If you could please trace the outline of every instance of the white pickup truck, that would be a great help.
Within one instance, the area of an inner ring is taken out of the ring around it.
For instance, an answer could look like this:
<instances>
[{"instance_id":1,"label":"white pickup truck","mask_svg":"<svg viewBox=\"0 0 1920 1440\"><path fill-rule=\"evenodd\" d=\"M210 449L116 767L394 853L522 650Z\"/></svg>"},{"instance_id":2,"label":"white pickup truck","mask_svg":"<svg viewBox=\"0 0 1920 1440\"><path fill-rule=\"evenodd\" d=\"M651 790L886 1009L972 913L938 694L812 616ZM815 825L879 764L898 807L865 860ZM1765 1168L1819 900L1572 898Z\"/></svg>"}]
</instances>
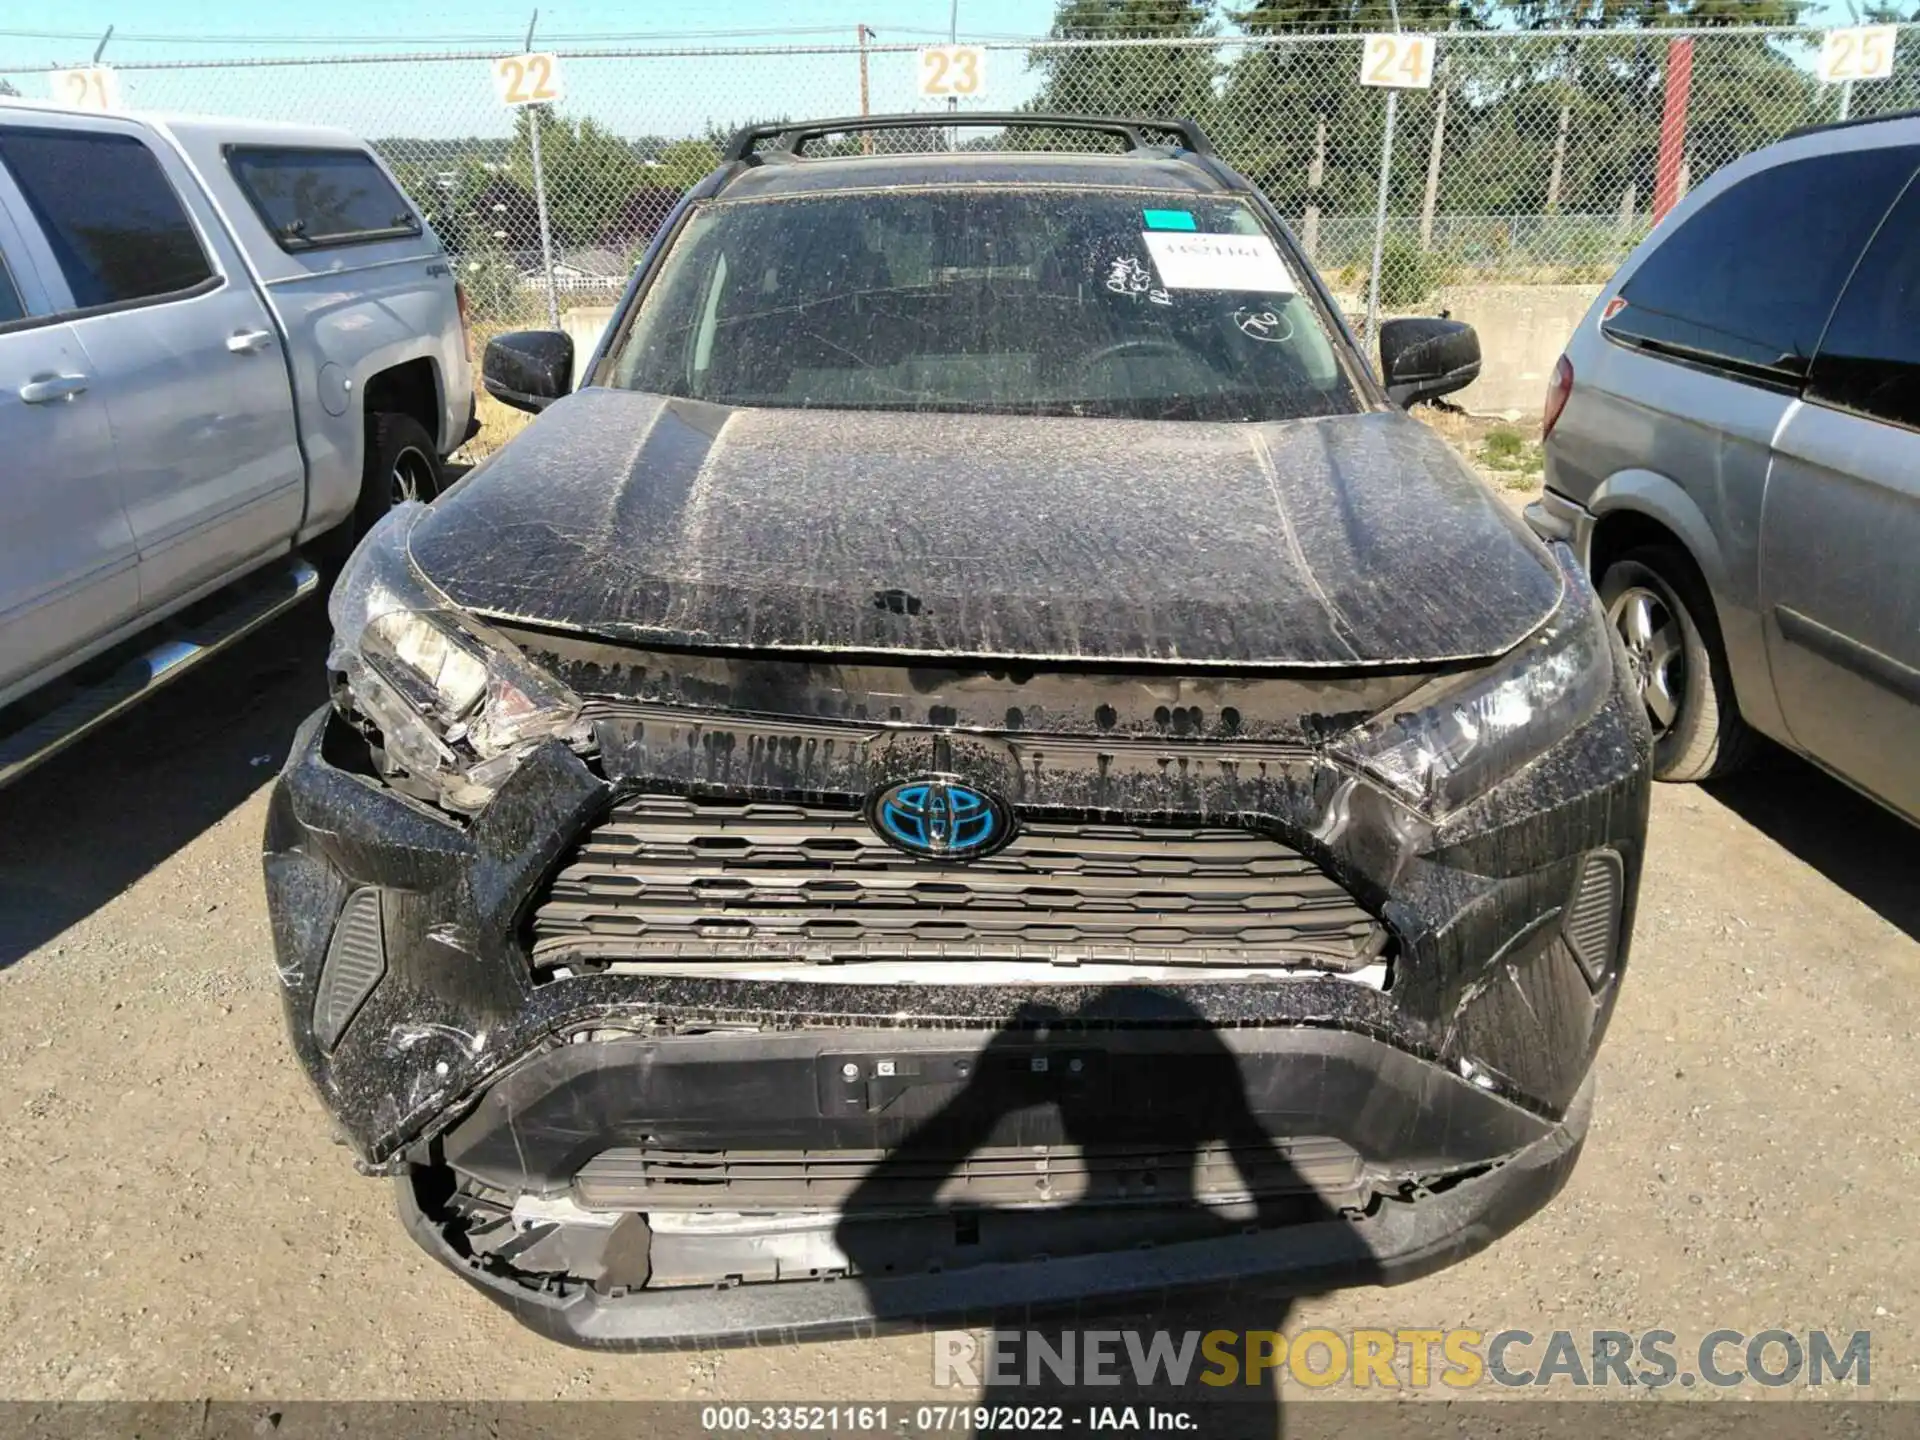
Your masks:
<instances>
[{"instance_id":1,"label":"white pickup truck","mask_svg":"<svg viewBox=\"0 0 1920 1440\"><path fill-rule=\"evenodd\" d=\"M442 247L380 161L360 140L336 130L198 117L99 114L0 100L0 785L307 595L319 584L309 553L340 550L398 500L433 498L445 459L475 428L465 305Z\"/></svg>"}]
</instances>

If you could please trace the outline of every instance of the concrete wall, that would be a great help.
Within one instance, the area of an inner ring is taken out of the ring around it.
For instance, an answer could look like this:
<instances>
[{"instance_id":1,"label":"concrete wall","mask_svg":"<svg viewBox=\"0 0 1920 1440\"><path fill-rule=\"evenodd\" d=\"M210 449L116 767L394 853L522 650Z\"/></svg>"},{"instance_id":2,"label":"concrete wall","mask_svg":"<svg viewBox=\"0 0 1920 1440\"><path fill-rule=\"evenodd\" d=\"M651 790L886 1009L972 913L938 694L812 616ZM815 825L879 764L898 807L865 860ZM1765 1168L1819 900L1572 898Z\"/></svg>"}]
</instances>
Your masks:
<instances>
[{"instance_id":1,"label":"concrete wall","mask_svg":"<svg viewBox=\"0 0 1920 1440\"><path fill-rule=\"evenodd\" d=\"M577 306L562 310L562 328L574 340L575 352L573 381L577 388L587 360L596 348L602 333L613 315L615 306L609 305Z\"/></svg>"},{"instance_id":2,"label":"concrete wall","mask_svg":"<svg viewBox=\"0 0 1920 1440\"><path fill-rule=\"evenodd\" d=\"M1444 288L1423 311L1432 315L1445 308L1453 318L1474 326L1480 338L1483 356L1481 379L1447 399L1472 413L1518 419L1538 419L1552 371L1572 332L1600 292L1601 285L1491 285Z\"/></svg>"}]
</instances>

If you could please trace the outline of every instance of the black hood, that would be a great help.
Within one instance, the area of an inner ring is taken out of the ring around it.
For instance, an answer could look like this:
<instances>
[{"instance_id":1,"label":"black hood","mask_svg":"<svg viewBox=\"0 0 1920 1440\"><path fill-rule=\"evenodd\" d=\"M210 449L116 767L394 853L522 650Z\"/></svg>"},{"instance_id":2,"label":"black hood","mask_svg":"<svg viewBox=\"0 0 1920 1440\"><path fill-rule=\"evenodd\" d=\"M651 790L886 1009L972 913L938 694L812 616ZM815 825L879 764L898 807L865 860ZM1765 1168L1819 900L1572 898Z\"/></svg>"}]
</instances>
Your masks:
<instances>
[{"instance_id":1,"label":"black hood","mask_svg":"<svg viewBox=\"0 0 1920 1440\"><path fill-rule=\"evenodd\" d=\"M1408 416L1390 412L1259 425L923 413L731 408L637 393L591 388L550 408L521 437L446 494L413 531L413 561L456 605L493 618L675 647L1235 666L1343 666L1422 663L1490 657L1512 648L1552 612L1563 582L1552 559L1439 438Z\"/></svg>"}]
</instances>

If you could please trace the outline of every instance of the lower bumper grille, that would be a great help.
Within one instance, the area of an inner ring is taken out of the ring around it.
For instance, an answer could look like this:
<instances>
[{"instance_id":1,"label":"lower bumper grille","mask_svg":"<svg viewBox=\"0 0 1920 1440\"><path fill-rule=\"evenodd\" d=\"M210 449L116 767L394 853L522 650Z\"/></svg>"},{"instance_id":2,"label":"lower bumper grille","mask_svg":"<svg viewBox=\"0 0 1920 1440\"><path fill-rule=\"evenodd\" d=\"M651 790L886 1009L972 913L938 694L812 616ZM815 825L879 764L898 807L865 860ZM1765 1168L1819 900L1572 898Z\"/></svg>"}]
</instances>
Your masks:
<instances>
[{"instance_id":1,"label":"lower bumper grille","mask_svg":"<svg viewBox=\"0 0 1920 1440\"><path fill-rule=\"evenodd\" d=\"M578 1204L593 1210L704 1210L746 1212L840 1209L859 1188L861 1213L897 1207L904 1211L952 1205L1164 1204L1282 1194L1348 1195L1357 1191L1364 1175L1360 1155L1338 1139L1313 1137L1263 1146L1105 1147L1091 1156L1074 1146L988 1147L962 1157L893 1162L884 1181L865 1183L883 1151L686 1151L641 1147L607 1150L589 1162L573 1181Z\"/></svg>"},{"instance_id":2,"label":"lower bumper grille","mask_svg":"<svg viewBox=\"0 0 1920 1440\"><path fill-rule=\"evenodd\" d=\"M1348 892L1310 860L1269 837L1238 829L1028 823L1009 847L988 859L949 865L914 860L885 845L855 811L639 795L623 802L591 833L557 875L532 918L533 954L542 967L584 959L710 961L773 959L820 964L881 960L1152 964L1357 970L1380 958L1387 932Z\"/></svg>"}]
</instances>

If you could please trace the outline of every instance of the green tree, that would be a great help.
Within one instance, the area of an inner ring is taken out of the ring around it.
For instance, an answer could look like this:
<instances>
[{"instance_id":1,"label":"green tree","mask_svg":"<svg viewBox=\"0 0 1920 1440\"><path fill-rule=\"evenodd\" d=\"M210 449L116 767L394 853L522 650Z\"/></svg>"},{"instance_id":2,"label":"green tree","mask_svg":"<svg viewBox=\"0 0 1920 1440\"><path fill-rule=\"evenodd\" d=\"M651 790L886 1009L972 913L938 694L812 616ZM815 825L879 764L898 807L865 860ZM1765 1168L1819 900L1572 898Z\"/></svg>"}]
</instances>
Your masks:
<instances>
[{"instance_id":1,"label":"green tree","mask_svg":"<svg viewBox=\"0 0 1920 1440\"><path fill-rule=\"evenodd\" d=\"M1799 24L1814 6L1814 0L1507 0L1500 8L1519 27L1533 29L1775 26Z\"/></svg>"},{"instance_id":2,"label":"green tree","mask_svg":"<svg viewBox=\"0 0 1920 1440\"><path fill-rule=\"evenodd\" d=\"M1045 77L1029 109L1050 112L1160 116L1208 121L1213 107L1216 58L1206 45L1105 47L1090 45L1031 50L1028 62ZM1214 34L1210 0L1061 0L1049 36L1056 41L1097 41L1123 37L1195 40Z\"/></svg>"},{"instance_id":3,"label":"green tree","mask_svg":"<svg viewBox=\"0 0 1920 1440\"><path fill-rule=\"evenodd\" d=\"M1360 34L1393 29L1393 8L1384 0L1257 0L1227 16L1249 35L1274 38L1276 44L1243 46L1236 52L1218 108L1220 118L1215 142L1289 214L1297 215L1311 203L1330 213L1364 213L1372 208L1380 161L1384 107L1380 92L1357 85L1362 59L1361 41L1288 43L1283 37L1299 34ZM1408 91L1401 95L1391 205L1397 212L1418 207L1425 152L1409 140L1430 126L1434 91ZM1431 31L1475 29L1486 23L1486 0L1400 0L1397 13L1404 29ZM1320 125L1325 130L1325 166L1321 189L1309 192L1309 166Z\"/></svg>"},{"instance_id":4,"label":"green tree","mask_svg":"<svg viewBox=\"0 0 1920 1440\"><path fill-rule=\"evenodd\" d=\"M1252 33L1337 32L1385 32L1395 28L1396 12L1400 27L1414 32L1478 27L1488 22L1489 0L1397 0L1397 6L1387 0L1255 0L1243 8L1227 10L1231 21Z\"/></svg>"},{"instance_id":5,"label":"green tree","mask_svg":"<svg viewBox=\"0 0 1920 1440\"><path fill-rule=\"evenodd\" d=\"M658 150L645 183L684 193L719 165L721 149L710 139L684 139L667 143Z\"/></svg>"},{"instance_id":6,"label":"green tree","mask_svg":"<svg viewBox=\"0 0 1920 1440\"><path fill-rule=\"evenodd\" d=\"M1693 45L1686 153L1690 177L1695 183L1731 160L1771 142L1791 128L1825 118L1808 69L1809 39L1737 32L1800 23L1809 7L1805 0L1517 0L1505 7L1511 19L1524 29L1587 29L1611 34L1515 41L1524 62L1513 66L1497 102L1485 107L1485 120L1531 135L1554 125L1561 104L1568 106L1570 143L1563 177L1562 208L1611 211L1631 183L1644 204L1652 192L1669 49L1659 30L1681 26L1735 32L1699 37Z\"/></svg>"},{"instance_id":7,"label":"green tree","mask_svg":"<svg viewBox=\"0 0 1920 1440\"><path fill-rule=\"evenodd\" d=\"M534 187L531 153L532 126L538 123L550 226L556 243L565 249L596 245L604 228L632 193L650 182L652 172L629 143L592 119L569 120L553 114L547 107L527 107L518 112L506 173L530 192Z\"/></svg>"}]
</instances>

